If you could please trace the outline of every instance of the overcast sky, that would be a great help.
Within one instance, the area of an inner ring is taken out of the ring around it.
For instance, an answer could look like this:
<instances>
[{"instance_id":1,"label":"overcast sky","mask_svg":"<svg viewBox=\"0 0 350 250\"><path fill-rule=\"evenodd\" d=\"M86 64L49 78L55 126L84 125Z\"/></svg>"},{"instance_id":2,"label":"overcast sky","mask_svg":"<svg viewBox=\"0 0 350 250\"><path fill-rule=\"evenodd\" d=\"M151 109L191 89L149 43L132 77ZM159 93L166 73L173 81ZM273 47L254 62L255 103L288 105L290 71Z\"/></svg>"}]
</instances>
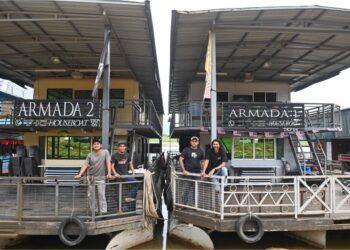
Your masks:
<instances>
[{"instance_id":1,"label":"overcast sky","mask_svg":"<svg viewBox=\"0 0 350 250\"><path fill-rule=\"evenodd\" d=\"M168 110L168 95L169 75L170 41L171 17L171 12L173 9L180 10L201 10L206 9L229 8L256 7L279 6L306 6L317 5L350 9L350 1L344 0L330 0L326 1L302 0L296 0L292 1L280 0L277 1L267 0L262 1L252 0L174 0L151 0L151 6L153 22L154 27L159 69L162 86L164 109L167 114ZM326 81L314 85L302 91L292 93L292 102L298 102L335 103L340 104L342 108L346 108L350 107L350 95L346 84L349 84L350 74L350 70L345 70L338 76Z\"/></svg>"}]
</instances>

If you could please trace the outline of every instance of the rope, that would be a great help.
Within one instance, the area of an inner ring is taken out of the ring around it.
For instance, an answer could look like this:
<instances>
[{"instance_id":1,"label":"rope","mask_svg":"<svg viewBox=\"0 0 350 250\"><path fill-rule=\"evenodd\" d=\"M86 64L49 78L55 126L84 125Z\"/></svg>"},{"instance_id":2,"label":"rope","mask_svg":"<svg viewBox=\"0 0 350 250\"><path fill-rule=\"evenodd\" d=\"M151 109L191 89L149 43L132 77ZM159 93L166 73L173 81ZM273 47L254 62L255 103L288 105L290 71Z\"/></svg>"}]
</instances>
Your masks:
<instances>
[{"instance_id":1,"label":"rope","mask_svg":"<svg viewBox=\"0 0 350 250\"><path fill-rule=\"evenodd\" d=\"M153 223L155 219L158 219L157 209L158 205L158 200L156 196L156 204L154 204L154 190L155 190L153 181L152 177L152 173L148 170L146 170L144 174L144 178L145 188L144 193L145 199L145 203L144 207L146 219L145 217L145 227L149 229L151 228Z\"/></svg>"}]
</instances>

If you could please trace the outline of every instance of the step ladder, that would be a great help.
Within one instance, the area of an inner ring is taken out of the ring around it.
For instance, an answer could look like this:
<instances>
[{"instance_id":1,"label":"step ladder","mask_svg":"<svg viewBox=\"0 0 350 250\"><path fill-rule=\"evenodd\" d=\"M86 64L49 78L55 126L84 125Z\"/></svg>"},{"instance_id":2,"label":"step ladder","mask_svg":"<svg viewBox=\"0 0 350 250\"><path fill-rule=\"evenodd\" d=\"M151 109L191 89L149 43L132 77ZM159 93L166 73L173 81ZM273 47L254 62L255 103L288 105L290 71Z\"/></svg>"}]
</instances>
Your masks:
<instances>
[{"instance_id":1,"label":"step ladder","mask_svg":"<svg viewBox=\"0 0 350 250\"><path fill-rule=\"evenodd\" d=\"M322 145L318 139L315 133L311 132L306 132L306 131L302 133L295 132L289 133L289 137L288 137L291 148L299 170L299 174L306 174L306 166L309 164L315 166L317 169L317 175L324 175L326 167L326 156L322 147ZM314 145L315 140L317 147L316 149Z\"/></svg>"}]
</instances>

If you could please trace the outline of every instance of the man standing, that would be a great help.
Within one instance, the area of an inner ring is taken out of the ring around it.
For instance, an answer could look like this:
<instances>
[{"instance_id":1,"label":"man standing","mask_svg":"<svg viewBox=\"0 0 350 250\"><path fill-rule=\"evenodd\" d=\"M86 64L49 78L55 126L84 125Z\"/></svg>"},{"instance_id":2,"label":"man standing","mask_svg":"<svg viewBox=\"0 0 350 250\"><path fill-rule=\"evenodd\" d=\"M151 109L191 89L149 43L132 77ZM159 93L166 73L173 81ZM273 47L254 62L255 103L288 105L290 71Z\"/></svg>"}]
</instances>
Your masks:
<instances>
[{"instance_id":1,"label":"man standing","mask_svg":"<svg viewBox=\"0 0 350 250\"><path fill-rule=\"evenodd\" d=\"M93 143L93 150L88 155L85 161L80 170L79 174L74 177L75 179L79 179L82 177L86 170L88 170L88 177L104 177L111 178L111 168L110 155L108 150L102 149L102 145L100 139L94 139L92 143ZM106 183L105 185L105 179L100 178L95 181L97 188L98 192L98 196L94 201L93 197L95 190L93 185L88 185L88 196L89 204L91 211L95 210L95 213L99 213L101 215L107 213L107 204L105 195ZM95 202L98 198L98 204Z\"/></svg>"},{"instance_id":2,"label":"man standing","mask_svg":"<svg viewBox=\"0 0 350 250\"><path fill-rule=\"evenodd\" d=\"M119 142L117 145L117 151L116 153L112 155L112 170L115 176L117 177L129 175L129 170L131 171L131 175L134 175L134 168L133 163L129 155L126 151L126 143L124 142ZM137 192L139 187L139 184L135 178L131 177L124 177L122 182L137 182L135 183L130 183L130 190L127 194L125 199L123 200L127 203L131 203L130 202L136 201ZM126 184L122 186L126 187ZM131 206L134 207L136 206Z\"/></svg>"},{"instance_id":3,"label":"man standing","mask_svg":"<svg viewBox=\"0 0 350 250\"><path fill-rule=\"evenodd\" d=\"M190 142L190 147L188 147L184 148L180 156L179 160L179 164L186 179L190 179L184 183L183 188L183 204L187 206L188 202L189 193L191 193L194 201L194 181L191 180L193 180L199 179L194 176L187 176L191 173L200 174L201 172L201 162L204 158L204 154L202 150L198 147L199 143L199 138L196 136L192 136Z\"/></svg>"}]
</instances>

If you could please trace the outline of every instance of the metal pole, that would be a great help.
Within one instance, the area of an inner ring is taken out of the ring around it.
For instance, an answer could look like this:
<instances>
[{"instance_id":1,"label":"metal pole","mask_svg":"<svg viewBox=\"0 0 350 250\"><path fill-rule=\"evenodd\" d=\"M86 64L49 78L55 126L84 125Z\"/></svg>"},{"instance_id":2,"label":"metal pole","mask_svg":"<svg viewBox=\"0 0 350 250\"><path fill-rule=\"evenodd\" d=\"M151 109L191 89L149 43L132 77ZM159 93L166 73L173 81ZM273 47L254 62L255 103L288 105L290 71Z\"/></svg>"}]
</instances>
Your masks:
<instances>
[{"instance_id":1,"label":"metal pole","mask_svg":"<svg viewBox=\"0 0 350 250\"><path fill-rule=\"evenodd\" d=\"M103 78L104 82L103 87L103 108L102 119L103 117L102 124L102 146L103 148L108 150L109 148L109 138L110 120L109 105L110 97L109 99L110 85L110 40L109 36L110 30L109 24L105 26L104 39L105 39L104 44L107 44L105 59L105 63L103 71Z\"/></svg>"},{"instance_id":2,"label":"metal pole","mask_svg":"<svg viewBox=\"0 0 350 250\"><path fill-rule=\"evenodd\" d=\"M214 28L212 30L212 37L211 35L212 43L212 53L211 78L212 81L211 86L211 140L213 140L217 138L217 101L216 80L216 36ZM214 20L213 26L215 25L215 21Z\"/></svg>"}]
</instances>

